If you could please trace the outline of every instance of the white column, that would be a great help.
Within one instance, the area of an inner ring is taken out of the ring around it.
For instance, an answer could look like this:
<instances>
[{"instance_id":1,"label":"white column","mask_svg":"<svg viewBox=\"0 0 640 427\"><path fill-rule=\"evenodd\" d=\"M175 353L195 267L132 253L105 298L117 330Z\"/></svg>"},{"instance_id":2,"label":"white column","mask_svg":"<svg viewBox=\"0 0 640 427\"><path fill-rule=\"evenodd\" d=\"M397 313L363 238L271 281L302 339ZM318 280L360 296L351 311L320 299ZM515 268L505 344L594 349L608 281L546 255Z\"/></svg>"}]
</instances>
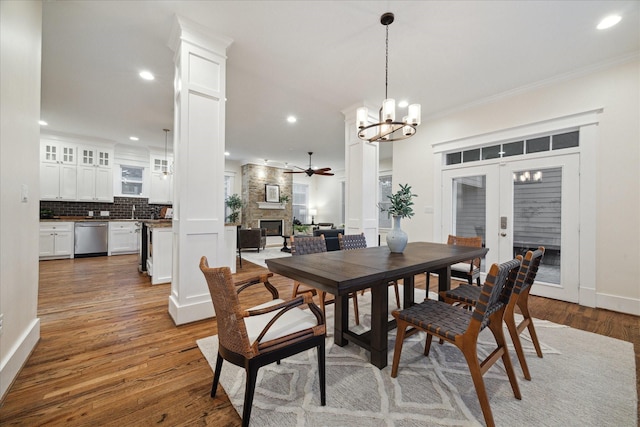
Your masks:
<instances>
[{"instance_id":1,"label":"white column","mask_svg":"<svg viewBox=\"0 0 640 427\"><path fill-rule=\"evenodd\" d=\"M379 209L377 205L379 159L378 142L371 143L361 140L357 137L356 116L356 106L342 111L345 116L345 176L346 180L345 201L345 234L356 234L364 232L368 246L378 246L378 219ZM372 116L370 120L378 120ZM376 109L369 108L369 112Z\"/></svg>"},{"instance_id":2,"label":"white column","mask_svg":"<svg viewBox=\"0 0 640 427\"><path fill-rule=\"evenodd\" d=\"M169 302L169 313L177 325L211 317L215 314L205 279L199 268L200 257L206 255L210 266L226 266L229 258L225 252L224 225L224 175L226 50L233 40L213 34L210 29L177 16L169 46L175 51L174 147L174 160L173 277Z\"/></svg>"}]
</instances>

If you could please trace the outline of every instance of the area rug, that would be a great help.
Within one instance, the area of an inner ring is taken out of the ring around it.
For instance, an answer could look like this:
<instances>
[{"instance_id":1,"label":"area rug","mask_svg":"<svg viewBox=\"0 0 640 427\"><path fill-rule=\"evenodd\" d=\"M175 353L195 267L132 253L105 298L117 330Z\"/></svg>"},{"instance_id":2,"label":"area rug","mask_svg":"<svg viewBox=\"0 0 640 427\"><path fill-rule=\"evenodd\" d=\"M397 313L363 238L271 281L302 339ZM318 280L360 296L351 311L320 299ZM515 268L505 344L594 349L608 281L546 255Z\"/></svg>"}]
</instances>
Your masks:
<instances>
[{"instance_id":1,"label":"area rug","mask_svg":"<svg viewBox=\"0 0 640 427\"><path fill-rule=\"evenodd\" d=\"M292 254L285 252L281 251L282 246L277 247L267 247L259 252L253 251L242 252L242 259L266 268L267 266L265 262L266 259L276 258L283 257L288 257Z\"/></svg>"},{"instance_id":2,"label":"area rug","mask_svg":"<svg viewBox=\"0 0 640 427\"><path fill-rule=\"evenodd\" d=\"M469 426L484 425L484 420L467 366L460 351L450 344L439 345L434 341L429 358L422 356L425 334L416 334L405 341L397 379L390 378L395 332L390 335L388 366L381 371L368 363L368 352L352 344L342 347L332 344L333 306L328 306L327 368L327 405L320 407L316 351L309 351L263 368L259 372L250 425L265 427L304 426ZM538 358L528 336L524 332L521 336L532 378L531 382L525 380L513 348L510 353L522 395L522 400L515 400L501 361L493 366L484 377L495 422L499 426L634 426L637 422L637 394L635 380L635 362L632 344L540 320L534 320L545 357ZM238 413L242 413L245 378L244 370L224 362L220 382ZM213 370L217 352L217 336L200 339L197 343ZM370 295L366 293L360 300L361 328L369 324ZM482 332L479 352L486 356L492 349L490 331Z\"/></svg>"}]
</instances>

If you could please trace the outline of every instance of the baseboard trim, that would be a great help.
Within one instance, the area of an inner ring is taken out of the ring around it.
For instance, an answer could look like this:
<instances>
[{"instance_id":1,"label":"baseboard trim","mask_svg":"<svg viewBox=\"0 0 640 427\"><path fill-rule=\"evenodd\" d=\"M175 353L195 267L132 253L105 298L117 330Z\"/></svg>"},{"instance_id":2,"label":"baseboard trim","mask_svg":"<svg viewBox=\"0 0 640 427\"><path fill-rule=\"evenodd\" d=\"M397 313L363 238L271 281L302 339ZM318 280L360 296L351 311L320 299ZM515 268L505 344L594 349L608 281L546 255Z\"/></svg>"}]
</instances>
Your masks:
<instances>
[{"instance_id":1,"label":"baseboard trim","mask_svg":"<svg viewBox=\"0 0 640 427\"><path fill-rule=\"evenodd\" d=\"M180 325L209 318L215 317L215 312L211 301L202 301L181 306L172 294L169 298L169 313L176 325Z\"/></svg>"},{"instance_id":2,"label":"baseboard trim","mask_svg":"<svg viewBox=\"0 0 640 427\"><path fill-rule=\"evenodd\" d=\"M640 316L640 299L636 299L601 293L596 293L596 307L599 308L606 309L618 312Z\"/></svg>"},{"instance_id":3,"label":"baseboard trim","mask_svg":"<svg viewBox=\"0 0 640 427\"><path fill-rule=\"evenodd\" d=\"M0 401L2 401L16 378L28 360L31 354L34 350L40 338L40 318L35 318L29 327L9 352L4 360L0 361Z\"/></svg>"}]
</instances>

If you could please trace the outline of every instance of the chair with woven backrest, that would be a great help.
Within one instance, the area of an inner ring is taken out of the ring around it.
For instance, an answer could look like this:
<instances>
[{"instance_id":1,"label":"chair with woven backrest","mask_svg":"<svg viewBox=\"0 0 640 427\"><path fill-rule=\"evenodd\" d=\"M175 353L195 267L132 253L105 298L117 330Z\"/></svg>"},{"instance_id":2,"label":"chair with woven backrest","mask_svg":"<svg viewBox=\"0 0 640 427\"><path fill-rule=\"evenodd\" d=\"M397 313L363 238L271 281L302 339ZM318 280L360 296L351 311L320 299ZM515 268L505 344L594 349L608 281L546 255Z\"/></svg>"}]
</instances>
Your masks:
<instances>
[{"instance_id":1,"label":"chair with woven backrest","mask_svg":"<svg viewBox=\"0 0 640 427\"><path fill-rule=\"evenodd\" d=\"M451 265L451 277L454 277L467 280L469 284L473 284L474 279L479 287L481 285L480 278L480 272L481 258L475 258L471 260ZM483 242L481 236L469 237L450 235L448 237L447 244L451 245L455 245L475 247L482 247Z\"/></svg>"},{"instance_id":2,"label":"chair with woven backrest","mask_svg":"<svg viewBox=\"0 0 640 427\"><path fill-rule=\"evenodd\" d=\"M347 250L367 248L366 236L362 233L360 234L346 235L338 234L338 238L339 242L340 250ZM387 285L394 286L397 308L400 308L400 298L398 285L398 281L392 281ZM356 313L356 319L358 319L357 300L357 294L352 298L354 298L354 306ZM364 294L365 290L361 290L361 294ZM356 324L358 324L358 320L356 320Z\"/></svg>"},{"instance_id":3,"label":"chair with woven backrest","mask_svg":"<svg viewBox=\"0 0 640 427\"><path fill-rule=\"evenodd\" d=\"M272 273L234 283L229 267L209 268L207 260L203 255L200 262L200 268L206 279L216 314L218 334L218 352L212 388L210 397L215 397L220 376L223 360L244 368L246 373L245 393L242 418L242 426L248 426L250 417L255 386L259 368L312 348L317 348L321 405L325 405L326 400L325 387L325 339L326 333L324 315L313 302L310 295L301 296L286 302L278 298L278 290L267 281ZM273 300L247 310L241 308L238 294L250 286L263 284L271 293ZM307 304L310 310L302 310L298 307Z\"/></svg>"},{"instance_id":4,"label":"chair with woven backrest","mask_svg":"<svg viewBox=\"0 0 640 427\"><path fill-rule=\"evenodd\" d=\"M540 344L537 337L532 318L529 312L528 303L529 292L534 282L540 264L545 252L545 248L541 246L536 250L527 252L522 263L522 267L513 288L511 296L505 310L504 319L516 351L525 379L532 380L519 336L527 328L538 357L543 358ZM462 284L458 287L448 291L444 291L439 294L446 303L453 304L455 303L472 307L480 297L480 288L474 285ZM516 325L515 310L517 305L524 319Z\"/></svg>"},{"instance_id":5,"label":"chair with woven backrest","mask_svg":"<svg viewBox=\"0 0 640 427\"><path fill-rule=\"evenodd\" d=\"M424 353L428 357L433 336L451 343L460 349L466 359L484 417L487 426L495 426L484 382L483 376L493 364L502 358L515 398L521 399L520 391L510 358L502 326L503 315L521 265L521 257L499 265L495 263L491 266L478 301L472 311L435 300L427 300L400 311L396 310L392 312L397 321L397 336L394 353L391 377L396 378L404 340L408 328L412 328L409 334L419 330L426 332L427 336ZM478 336L487 325L493 334L497 347L481 362L478 356Z\"/></svg>"}]
</instances>

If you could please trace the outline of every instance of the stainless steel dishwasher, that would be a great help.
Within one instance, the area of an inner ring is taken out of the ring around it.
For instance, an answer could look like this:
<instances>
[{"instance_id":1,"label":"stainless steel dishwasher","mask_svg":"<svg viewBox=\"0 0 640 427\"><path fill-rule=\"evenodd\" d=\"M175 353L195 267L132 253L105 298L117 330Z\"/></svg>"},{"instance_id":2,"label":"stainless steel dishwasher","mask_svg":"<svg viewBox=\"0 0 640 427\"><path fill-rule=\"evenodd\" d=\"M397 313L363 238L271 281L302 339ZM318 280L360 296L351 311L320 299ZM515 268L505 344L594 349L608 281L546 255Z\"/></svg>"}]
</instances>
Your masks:
<instances>
[{"instance_id":1,"label":"stainless steel dishwasher","mask_svg":"<svg viewBox=\"0 0 640 427\"><path fill-rule=\"evenodd\" d=\"M74 256L77 257L100 256L107 256L108 246L108 222L75 222L74 245Z\"/></svg>"}]
</instances>

